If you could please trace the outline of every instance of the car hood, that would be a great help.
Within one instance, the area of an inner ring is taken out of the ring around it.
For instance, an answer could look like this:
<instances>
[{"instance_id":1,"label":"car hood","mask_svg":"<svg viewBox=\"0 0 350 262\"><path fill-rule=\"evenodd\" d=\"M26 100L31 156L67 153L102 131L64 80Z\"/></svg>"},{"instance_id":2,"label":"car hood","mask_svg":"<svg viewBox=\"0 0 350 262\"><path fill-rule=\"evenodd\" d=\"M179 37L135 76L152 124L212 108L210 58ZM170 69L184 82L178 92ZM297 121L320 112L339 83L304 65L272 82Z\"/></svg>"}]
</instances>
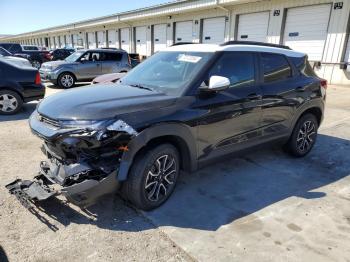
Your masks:
<instances>
[{"instance_id":1,"label":"car hood","mask_svg":"<svg viewBox=\"0 0 350 262\"><path fill-rule=\"evenodd\" d=\"M54 61L46 62L42 64L41 68L45 69L46 68L56 68L61 65L63 64L67 64L69 63L63 60L61 61Z\"/></svg>"},{"instance_id":2,"label":"car hood","mask_svg":"<svg viewBox=\"0 0 350 262\"><path fill-rule=\"evenodd\" d=\"M37 110L41 114L47 117L58 120L99 120L103 119L114 118L120 115L160 108L169 106L176 101L176 97L167 95L159 92L118 84L99 84L91 86L81 87L61 92L46 98L40 103Z\"/></svg>"}]
</instances>

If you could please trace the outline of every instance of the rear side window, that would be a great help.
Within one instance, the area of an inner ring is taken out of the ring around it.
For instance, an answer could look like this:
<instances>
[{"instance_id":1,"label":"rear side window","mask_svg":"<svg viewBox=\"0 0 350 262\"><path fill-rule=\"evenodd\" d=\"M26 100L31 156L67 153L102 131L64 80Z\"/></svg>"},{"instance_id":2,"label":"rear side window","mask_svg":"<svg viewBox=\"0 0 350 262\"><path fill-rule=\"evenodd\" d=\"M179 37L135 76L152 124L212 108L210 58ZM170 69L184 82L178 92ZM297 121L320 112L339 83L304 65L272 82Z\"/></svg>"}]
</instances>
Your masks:
<instances>
[{"instance_id":1,"label":"rear side window","mask_svg":"<svg viewBox=\"0 0 350 262\"><path fill-rule=\"evenodd\" d=\"M292 70L287 60L283 55L262 53L261 56L261 61L264 79L264 82L267 83L284 80L292 76Z\"/></svg>"},{"instance_id":2,"label":"rear side window","mask_svg":"<svg viewBox=\"0 0 350 262\"><path fill-rule=\"evenodd\" d=\"M222 55L214 65L211 70L209 74L209 78L214 75L226 77L230 80L230 87L240 87L248 85L254 84L255 80L255 74L254 55L251 53L247 53L241 52L243 53L233 52L227 52Z\"/></svg>"},{"instance_id":3,"label":"rear side window","mask_svg":"<svg viewBox=\"0 0 350 262\"><path fill-rule=\"evenodd\" d=\"M123 54L122 53L106 52L105 54L104 52L103 61L121 61L122 59Z\"/></svg>"},{"instance_id":4,"label":"rear side window","mask_svg":"<svg viewBox=\"0 0 350 262\"><path fill-rule=\"evenodd\" d=\"M316 76L316 75L308 61L306 56L302 56L304 57L289 57L289 58L298 70L299 71L303 74L307 76Z\"/></svg>"}]
</instances>

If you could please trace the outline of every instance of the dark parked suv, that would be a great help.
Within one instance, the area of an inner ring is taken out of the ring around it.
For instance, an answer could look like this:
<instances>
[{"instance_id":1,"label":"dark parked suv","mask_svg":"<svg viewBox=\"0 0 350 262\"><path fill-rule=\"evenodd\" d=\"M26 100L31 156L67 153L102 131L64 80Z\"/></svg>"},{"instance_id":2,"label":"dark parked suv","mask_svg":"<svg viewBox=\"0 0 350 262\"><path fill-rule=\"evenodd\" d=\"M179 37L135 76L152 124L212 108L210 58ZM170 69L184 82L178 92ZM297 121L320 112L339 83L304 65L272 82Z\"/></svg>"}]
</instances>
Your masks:
<instances>
[{"instance_id":1,"label":"dark parked suv","mask_svg":"<svg viewBox=\"0 0 350 262\"><path fill-rule=\"evenodd\" d=\"M253 43L228 42L222 45L177 45L157 53L136 67L114 85L94 85L63 92L44 99L30 118L30 127L34 133L43 139L43 151L49 159L41 163L40 175L33 181L17 180L7 186L10 192L29 199L42 200L59 193L50 186L58 183L61 187L60 192L72 202L82 206L90 205L98 196L112 191L119 187L123 196L137 207L148 211L164 203L174 190L180 170L193 171L207 163L232 153L266 143L280 142L288 152L297 157L302 157L309 153L315 143L318 129L323 117L327 83L316 76L309 64L306 55L292 50L287 47Z\"/></svg>"}]
</instances>

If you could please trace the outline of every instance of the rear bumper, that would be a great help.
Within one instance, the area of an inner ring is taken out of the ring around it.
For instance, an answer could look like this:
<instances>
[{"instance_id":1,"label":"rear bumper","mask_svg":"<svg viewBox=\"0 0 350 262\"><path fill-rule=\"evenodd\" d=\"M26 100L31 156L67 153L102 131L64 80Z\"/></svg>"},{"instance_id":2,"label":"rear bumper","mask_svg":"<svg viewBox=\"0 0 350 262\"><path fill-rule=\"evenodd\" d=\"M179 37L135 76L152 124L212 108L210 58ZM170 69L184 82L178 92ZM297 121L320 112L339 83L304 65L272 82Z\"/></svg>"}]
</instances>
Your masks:
<instances>
[{"instance_id":1,"label":"rear bumper","mask_svg":"<svg viewBox=\"0 0 350 262\"><path fill-rule=\"evenodd\" d=\"M23 94L23 98L24 102L29 102L31 101L43 99L45 95L45 86L42 84L37 85L33 84L34 85L29 85L23 86L23 90L24 90Z\"/></svg>"}]
</instances>

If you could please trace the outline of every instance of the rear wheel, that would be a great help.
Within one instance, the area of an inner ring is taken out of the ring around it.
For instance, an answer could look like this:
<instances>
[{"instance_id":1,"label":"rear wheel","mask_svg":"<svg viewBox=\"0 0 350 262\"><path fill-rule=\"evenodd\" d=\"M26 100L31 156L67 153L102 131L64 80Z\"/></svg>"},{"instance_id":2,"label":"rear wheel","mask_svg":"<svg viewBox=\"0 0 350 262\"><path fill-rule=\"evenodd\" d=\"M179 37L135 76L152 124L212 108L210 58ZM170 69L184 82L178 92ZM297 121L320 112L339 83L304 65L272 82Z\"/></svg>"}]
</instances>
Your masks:
<instances>
[{"instance_id":1,"label":"rear wheel","mask_svg":"<svg viewBox=\"0 0 350 262\"><path fill-rule=\"evenodd\" d=\"M32 66L38 69L40 69L41 65L40 61L36 60L33 60L32 62Z\"/></svg>"},{"instance_id":2,"label":"rear wheel","mask_svg":"<svg viewBox=\"0 0 350 262\"><path fill-rule=\"evenodd\" d=\"M169 197L172 193L175 187L179 173L180 164L179 161L179 155L177 149L170 144L163 144L144 152L136 158L132 167L129 173L128 180L123 184L122 193L125 198L138 208L145 210L151 210L163 204Z\"/></svg>"},{"instance_id":3,"label":"rear wheel","mask_svg":"<svg viewBox=\"0 0 350 262\"><path fill-rule=\"evenodd\" d=\"M0 114L3 114L8 115L17 113L22 107L23 103L23 101L21 97L15 92L10 90L1 90L0 93Z\"/></svg>"},{"instance_id":4,"label":"rear wheel","mask_svg":"<svg viewBox=\"0 0 350 262\"><path fill-rule=\"evenodd\" d=\"M310 152L314 145L316 141L318 128L318 122L316 118L313 114L306 114L300 118L295 126L292 134L287 144L286 143L286 148L291 155L298 157L302 157L306 155Z\"/></svg>"},{"instance_id":5,"label":"rear wheel","mask_svg":"<svg viewBox=\"0 0 350 262\"><path fill-rule=\"evenodd\" d=\"M63 88L70 88L74 86L75 82L75 77L70 73L63 73L60 75L59 76L57 81L59 86Z\"/></svg>"}]
</instances>

